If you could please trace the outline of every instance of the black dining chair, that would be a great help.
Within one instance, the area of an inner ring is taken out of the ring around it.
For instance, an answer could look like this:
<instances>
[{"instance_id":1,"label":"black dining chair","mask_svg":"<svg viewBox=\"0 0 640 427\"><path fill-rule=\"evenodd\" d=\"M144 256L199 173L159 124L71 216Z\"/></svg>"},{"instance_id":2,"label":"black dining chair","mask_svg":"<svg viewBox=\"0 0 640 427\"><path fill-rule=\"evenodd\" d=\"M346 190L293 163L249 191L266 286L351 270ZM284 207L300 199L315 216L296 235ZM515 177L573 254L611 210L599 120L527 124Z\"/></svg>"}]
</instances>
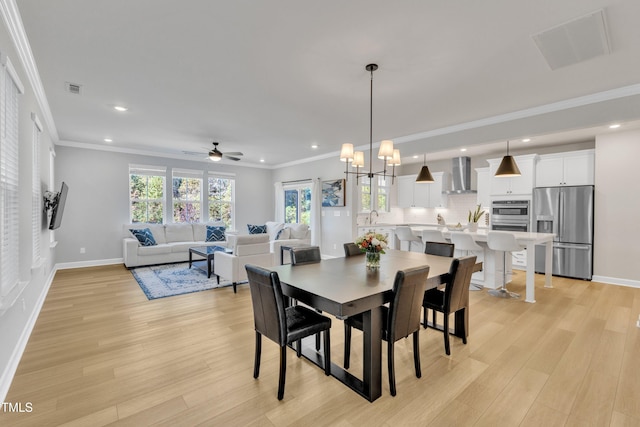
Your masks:
<instances>
[{"instance_id":1,"label":"black dining chair","mask_svg":"<svg viewBox=\"0 0 640 427\"><path fill-rule=\"evenodd\" d=\"M248 263L245 267L247 272L252 301L255 327L255 345L254 378L259 377L261 350L261 339L263 335L280 345L280 364L278 394L278 400L282 400L284 393L286 373L286 352L287 346L296 342L297 357L301 356L301 339L324 331L324 367L326 375L330 375L331 364L330 359L330 334L331 320L313 310L299 305L287 307L285 305L278 273Z\"/></svg>"},{"instance_id":2,"label":"black dining chair","mask_svg":"<svg viewBox=\"0 0 640 427\"><path fill-rule=\"evenodd\" d=\"M394 352L394 342L413 334L414 364L417 378L421 378L419 348L420 312L420 303L424 295L429 270L429 266L423 266L396 272L393 288L393 298L388 308L382 305L382 337L388 344L387 349L388 371L390 391L392 397L396 395ZM348 327L345 332L344 368L349 369L350 354L351 328L363 330L363 313L346 318L344 322Z\"/></svg>"},{"instance_id":3,"label":"black dining chair","mask_svg":"<svg viewBox=\"0 0 640 427\"><path fill-rule=\"evenodd\" d=\"M343 244L344 249L345 257L356 256L365 254L365 252L360 250L360 249L355 243L351 242L347 243Z\"/></svg>"},{"instance_id":4,"label":"black dining chair","mask_svg":"<svg viewBox=\"0 0 640 427\"><path fill-rule=\"evenodd\" d=\"M308 264L312 263L316 263L321 261L321 254L319 246L309 246L307 247L295 247L290 250L291 258L291 263L294 265Z\"/></svg>"},{"instance_id":5,"label":"black dining chair","mask_svg":"<svg viewBox=\"0 0 640 427\"><path fill-rule=\"evenodd\" d=\"M457 322L462 324L462 340L465 345L467 342L468 331L469 287L471 277L476 260L476 256L470 256L466 257L453 259L449 272L446 277L444 291L435 288L427 290L424 294L423 303L423 325L425 329L429 327L443 332L445 349L446 354L450 356L449 327L449 315L464 309L464 322ZM436 315L437 311L443 313L443 324L442 328L438 327L436 323ZM432 309L432 324L428 325L428 310Z\"/></svg>"},{"instance_id":6,"label":"black dining chair","mask_svg":"<svg viewBox=\"0 0 640 427\"><path fill-rule=\"evenodd\" d=\"M449 257L453 257L454 255L455 245L451 243L436 242L430 241L426 241L425 246L424 253L433 255Z\"/></svg>"}]
</instances>

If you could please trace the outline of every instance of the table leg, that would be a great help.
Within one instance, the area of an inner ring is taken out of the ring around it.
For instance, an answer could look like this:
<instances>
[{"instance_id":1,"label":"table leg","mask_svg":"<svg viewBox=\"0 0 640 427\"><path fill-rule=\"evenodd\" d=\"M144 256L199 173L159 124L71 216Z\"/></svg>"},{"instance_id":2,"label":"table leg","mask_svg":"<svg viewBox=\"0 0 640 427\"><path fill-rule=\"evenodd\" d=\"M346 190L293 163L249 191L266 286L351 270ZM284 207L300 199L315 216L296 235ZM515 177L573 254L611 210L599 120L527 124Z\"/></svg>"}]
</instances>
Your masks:
<instances>
[{"instance_id":1,"label":"table leg","mask_svg":"<svg viewBox=\"0 0 640 427\"><path fill-rule=\"evenodd\" d=\"M363 313L363 376L363 391L369 401L372 401L381 396L381 381L382 377L381 362L382 341L381 332L382 325L381 320L381 307L378 307Z\"/></svg>"},{"instance_id":2,"label":"table leg","mask_svg":"<svg viewBox=\"0 0 640 427\"><path fill-rule=\"evenodd\" d=\"M526 246L526 256L527 260L526 275L526 291L525 302L531 303L535 303L535 243L528 243Z\"/></svg>"},{"instance_id":3,"label":"table leg","mask_svg":"<svg viewBox=\"0 0 640 427\"><path fill-rule=\"evenodd\" d=\"M192 265L192 254L193 254L190 250L189 253L189 269L191 269Z\"/></svg>"},{"instance_id":4,"label":"table leg","mask_svg":"<svg viewBox=\"0 0 640 427\"><path fill-rule=\"evenodd\" d=\"M207 256L207 270L208 278L210 278L212 271L212 269L213 257L211 257Z\"/></svg>"},{"instance_id":5,"label":"table leg","mask_svg":"<svg viewBox=\"0 0 640 427\"><path fill-rule=\"evenodd\" d=\"M552 277L553 263L552 259L553 251L553 243L554 242L550 241L545 244L545 288L553 288L552 281Z\"/></svg>"}]
</instances>

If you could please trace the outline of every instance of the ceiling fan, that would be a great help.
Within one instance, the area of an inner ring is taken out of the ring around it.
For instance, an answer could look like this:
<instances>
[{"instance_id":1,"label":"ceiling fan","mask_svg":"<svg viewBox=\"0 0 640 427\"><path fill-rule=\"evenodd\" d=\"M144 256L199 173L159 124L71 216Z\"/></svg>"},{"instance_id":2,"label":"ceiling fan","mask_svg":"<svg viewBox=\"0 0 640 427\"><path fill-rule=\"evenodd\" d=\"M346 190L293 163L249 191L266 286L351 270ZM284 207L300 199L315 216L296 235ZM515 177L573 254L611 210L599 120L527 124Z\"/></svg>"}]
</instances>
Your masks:
<instances>
[{"instance_id":1,"label":"ceiling fan","mask_svg":"<svg viewBox=\"0 0 640 427\"><path fill-rule=\"evenodd\" d=\"M217 147L219 143L217 142L213 142L214 147L209 153L209 159L214 162L219 161L224 157L231 160L237 161L242 160L237 156L243 156L243 152L231 152L223 153L219 151Z\"/></svg>"}]
</instances>

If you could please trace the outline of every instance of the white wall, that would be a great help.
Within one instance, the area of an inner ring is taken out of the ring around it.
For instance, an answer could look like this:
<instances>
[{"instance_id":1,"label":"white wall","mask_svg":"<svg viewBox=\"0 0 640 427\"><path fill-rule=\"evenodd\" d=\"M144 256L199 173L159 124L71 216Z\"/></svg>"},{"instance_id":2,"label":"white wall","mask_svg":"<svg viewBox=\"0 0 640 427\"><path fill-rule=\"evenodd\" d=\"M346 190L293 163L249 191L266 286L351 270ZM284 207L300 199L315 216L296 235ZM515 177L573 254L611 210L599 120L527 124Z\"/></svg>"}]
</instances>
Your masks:
<instances>
[{"instance_id":1,"label":"white wall","mask_svg":"<svg viewBox=\"0 0 640 427\"><path fill-rule=\"evenodd\" d=\"M595 166L595 214L594 255L594 281L640 286L640 270L637 265L640 255L640 228L637 224L640 210L640 169L637 164L640 157L640 131L610 133L596 137Z\"/></svg>"},{"instance_id":2,"label":"white wall","mask_svg":"<svg viewBox=\"0 0 640 427\"><path fill-rule=\"evenodd\" d=\"M31 223L32 219L32 163L34 154L32 150L33 122L30 115L35 112L44 125L43 115L39 107L33 90L4 24L0 24L0 52L8 56L18 74L26 92L19 97L19 210L21 214L19 222L19 262L19 268L22 290L12 306L8 307L0 316L0 402L4 399L16 368L49 286L54 268L54 250L49 247L49 233L45 225L46 221L43 214L42 228L40 234L41 256L43 261L40 265L32 266L33 241ZM51 137L48 130L44 129L40 137L40 164L41 186L43 190L47 188L49 173L49 149L51 145Z\"/></svg>"},{"instance_id":3,"label":"white wall","mask_svg":"<svg viewBox=\"0 0 640 427\"><path fill-rule=\"evenodd\" d=\"M98 261L122 259L122 244L123 224L129 223L129 164L166 166L170 178L172 168L177 168L236 173L236 227L240 233L247 234L246 223L262 223L271 218L273 210L273 195L272 174L270 170L244 167L237 165L228 165L151 156L146 156L59 146L56 151L57 187L63 180L70 187L61 227L55 232L58 243L56 258L58 264L89 265ZM85 248L86 253L80 254L80 248ZM171 222L170 216L166 216L165 221Z\"/></svg>"}]
</instances>

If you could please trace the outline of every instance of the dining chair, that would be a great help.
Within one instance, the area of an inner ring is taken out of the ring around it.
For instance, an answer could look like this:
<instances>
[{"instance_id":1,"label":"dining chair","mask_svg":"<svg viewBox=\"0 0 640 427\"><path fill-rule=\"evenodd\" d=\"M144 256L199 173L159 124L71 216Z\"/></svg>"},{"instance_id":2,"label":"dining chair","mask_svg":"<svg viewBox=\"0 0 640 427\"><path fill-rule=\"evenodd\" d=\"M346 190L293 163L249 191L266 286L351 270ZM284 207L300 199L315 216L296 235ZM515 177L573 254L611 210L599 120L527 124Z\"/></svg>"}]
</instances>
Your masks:
<instances>
[{"instance_id":1,"label":"dining chair","mask_svg":"<svg viewBox=\"0 0 640 427\"><path fill-rule=\"evenodd\" d=\"M484 253L483 247L478 244L474 239L471 234L462 232L451 232L450 236L451 242L455 244L457 249L460 251L464 251L465 256L473 255L476 252ZM483 285L473 283L475 284L470 284L470 289L475 291L484 289Z\"/></svg>"},{"instance_id":2,"label":"dining chair","mask_svg":"<svg viewBox=\"0 0 640 427\"><path fill-rule=\"evenodd\" d=\"M452 243L446 243L434 241L425 241L425 246L424 253L427 254L448 257L453 257L454 255L455 245Z\"/></svg>"},{"instance_id":3,"label":"dining chair","mask_svg":"<svg viewBox=\"0 0 640 427\"><path fill-rule=\"evenodd\" d=\"M449 329L449 314L464 310L464 322L458 322L462 324L462 340L465 345L467 341L468 331L469 286L474 266L476 262L476 255L454 259L446 278L444 292L436 288L427 290L424 294L423 303L423 325L426 330L427 326L440 331L444 333L444 343L446 355L450 355ZM436 315L437 311L443 313L443 325L440 329L436 323ZM432 324L428 325L428 310L432 309Z\"/></svg>"},{"instance_id":4,"label":"dining chair","mask_svg":"<svg viewBox=\"0 0 640 427\"><path fill-rule=\"evenodd\" d=\"M255 340L254 379L258 378L260 369L261 345L263 335L280 345L280 360L278 394L278 400L282 400L284 393L286 373L286 347L296 342L297 357L301 356L301 340L308 336L324 332L324 365L325 375L330 375L331 364L330 359L330 334L331 320L313 310L299 305L286 307L284 301L279 277L277 273L255 265L247 264L246 268L250 289L254 316Z\"/></svg>"},{"instance_id":5,"label":"dining chair","mask_svg":"<svg viewBox=\"0 0 640 427\"><path fill-rule=\"evenodd\" d=\"M291 263L294 265L308 264L312 263L316 263L321 261L321 254L319 246L308 246L306 247L295 247L290 250L291 258Z\"/></svg>"},{"instance_id":6,"label":"dining chair","mask_svg":"<svg viewBox=\"0 0 640 427\"><path fill-rule=\"evenodd\" d=\"M420 236L415 235L409 226L396 226L395 231L396 236L400 242L400 250L402 250L402 242L408 242L408 251L411 251L412 244L418 244L420 247L420 251L422 251L422 240Z\"/></svg>"},{"instance_id":7,"label":"dining chair","mask_svg":"<svg viewBox=\"0 0 640 427\"><path fill-rule=\"evenodd\" d=\"M494 251L499 251L503 253L503 276L502 287L499 289L492 289L488 291L489 294L496 297L507 298L519 298L520 294L508 290L506 286L507 284L507 252L510 257L512 252L522 251L524 247L518 244L516 238L512 233L501 231L491 231L487 233L487 246Z\"/></svg>"},{"instance_id":8,"label":"dining chair","mask_svg":"<svg viewBox=\"0 0 640 427\"><path fill-rule=\"evenodd\" d=\"M442 230L436 229L426 229L422 231L422 241L424 242L428 241L437 242L448 243L446 238L444 236Z\"/></svg>"},{"instance_id":9,"label":"dining chair","mask_svg":"<svg viewBox=\"0 0 640 427\"><path fill-rule=\"evenodd\" d=\"M420 307L420 302L424 294L430 266L423 266L396 272L393 288L393 298L389 306L382 306L382 339L387 341L387 355L390 392L392 396L396 395L394 348L394 342L413 334L414 365L417 379L421 377L421 371L419 351ZM346 318L344 324L349 326L345 330L344 369L348 369L350 360L351 328L363 330L363 313Z\"/></svg>"},{"instance_id":10,"label":"dining chair","mask_svg":"<svg viewBox=\"0 0 640 427\"><path fill-rule=\"evenodd\" d=\"M345 257L356 256L365 254L365 252L360 250L360 249L355 243L351 242L347 243L343 244L345 255Z\"/></svg>"}]
</instances>

